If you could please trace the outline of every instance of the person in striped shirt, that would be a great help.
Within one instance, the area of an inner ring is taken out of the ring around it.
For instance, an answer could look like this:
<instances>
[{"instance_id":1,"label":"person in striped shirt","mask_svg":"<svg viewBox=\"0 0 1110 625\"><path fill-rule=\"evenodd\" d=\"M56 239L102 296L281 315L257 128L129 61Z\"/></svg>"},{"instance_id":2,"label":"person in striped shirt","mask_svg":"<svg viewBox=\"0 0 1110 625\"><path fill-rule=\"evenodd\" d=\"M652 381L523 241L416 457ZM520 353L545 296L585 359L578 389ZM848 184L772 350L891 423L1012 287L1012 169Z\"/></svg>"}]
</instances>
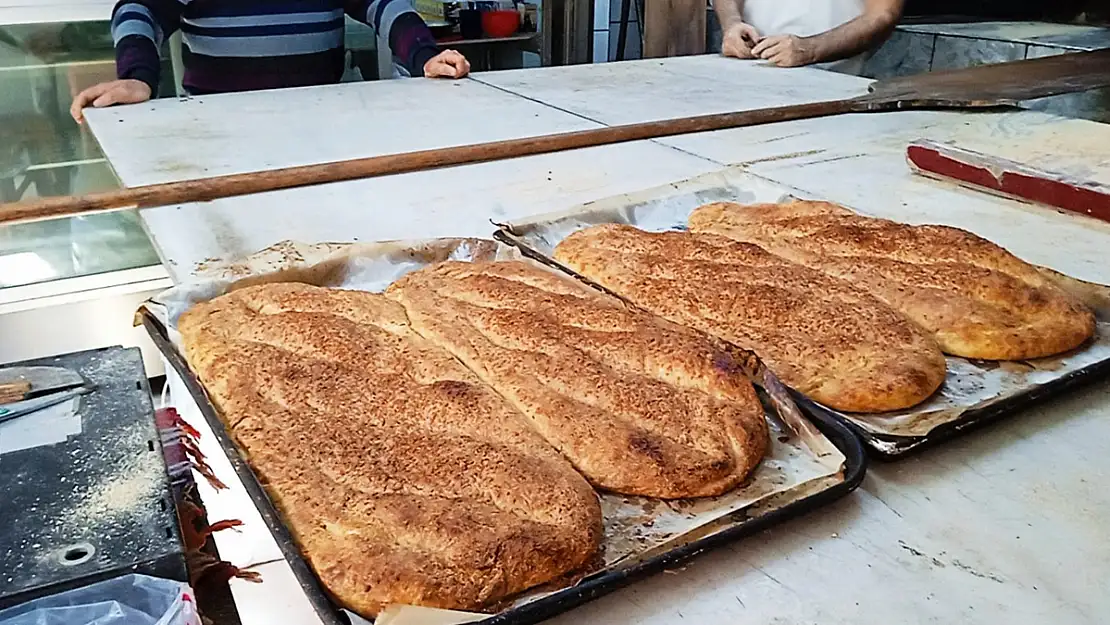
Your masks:
<instances>
[{"instance_id":1,"label":"person in striped shirt","mask_svg":"<svg viewBox=\"0 0 1110 625\"><path fill-rule=\"evenodd\" d=\"M193 95L338 83L344 71L344 14L366 23L387 39L395 59L413 76L463 78L471 68L463 55L453 50L439 51L429 29L408 0L120 0L113 9L111 25L116 52L117 80L94 85L76 96L70 112L81 123L85 106L101 107L147 101L158 90L160 67L159 51L164 38L181 29L184 72L183 86Z\"/></svg>"}]
</instances>

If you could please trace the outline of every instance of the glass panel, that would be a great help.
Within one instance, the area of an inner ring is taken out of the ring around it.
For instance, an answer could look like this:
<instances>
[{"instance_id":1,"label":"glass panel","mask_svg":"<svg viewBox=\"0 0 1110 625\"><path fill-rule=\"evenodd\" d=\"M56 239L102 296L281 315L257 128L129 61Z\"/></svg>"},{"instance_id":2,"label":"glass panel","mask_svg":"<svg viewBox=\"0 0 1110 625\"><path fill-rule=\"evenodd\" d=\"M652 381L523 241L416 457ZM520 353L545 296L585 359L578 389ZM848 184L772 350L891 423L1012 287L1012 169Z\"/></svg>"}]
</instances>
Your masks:
<instances>
[{"instance_id":1,"label":"glass panel","mask_svg":"<svg viewBox=\"0 0 1110 625\"><path fill-rule=\"evenodd\" d=\"M0 202L10 202L38 197L90 193L120 186L90 132L70 119L69 107L74 95L90 85L115 78L114 53L107 21L77 23L0 26ZM158 259L134 213L120 212L0 227L0 288L158 264ZM165 75L173 76L167 60Z\"/></svg>"}]
</instances>

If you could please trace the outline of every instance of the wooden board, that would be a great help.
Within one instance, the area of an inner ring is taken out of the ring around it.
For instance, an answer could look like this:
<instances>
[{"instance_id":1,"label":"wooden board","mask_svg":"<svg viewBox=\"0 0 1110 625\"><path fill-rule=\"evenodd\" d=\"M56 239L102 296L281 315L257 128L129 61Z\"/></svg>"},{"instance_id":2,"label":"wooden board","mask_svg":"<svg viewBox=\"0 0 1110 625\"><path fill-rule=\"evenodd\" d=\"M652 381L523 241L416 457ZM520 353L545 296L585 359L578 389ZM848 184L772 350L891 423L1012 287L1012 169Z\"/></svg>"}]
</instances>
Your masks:
<instances>
[{"instance_id":1,"label":"wooden board","mask_svg":"<svg viewBox=\"0 0 1110 625\"><path fill-rule=\"evenodd\" d=\"M706 50L706 22L707 16L705 0L644 0L643 33L643 58L656 58L703 54Z\"/></svg>"},{"instance_id":2,"label":"wooden board","mask_svg":"<svg viewBox=\"0 0 1110 625\"><path fill-rule=\"evenodd\" d=\"M872 93L864 99L876 102L904 101L907 107L926 105L959 106L981 106L1006 102L1015 103L1058 94L1077 92L1095 88L1110 86L1110 49L1075 53L927 73L881 80L872 85Z\"/></svg>"},{"instance_id":3,"label":"wooden board","mask_svg":"<svg viewBox=\"0 0 1110 625\"><path fill-rule=\"evenodd\" d=\"M12 403L22 400L31 390L31 384L26 381L15 381L17 382L0 383L0 404Z\"/></svg>"},{"instance_id":4,"label":"wooden board","mask_svg":"<svg viewBox=\"0 0 1110 625\"><path fill-rule=\"evenodd\" d=\"M954 146L927 141L920 141L908 146L906 154L909 164L917 173L987 192L1058 208L1079 214L1110 222L1110 188L1091 181L1073 178L1062 173L1033 168L1017 162Z\"/></svg>"}]
</instances>

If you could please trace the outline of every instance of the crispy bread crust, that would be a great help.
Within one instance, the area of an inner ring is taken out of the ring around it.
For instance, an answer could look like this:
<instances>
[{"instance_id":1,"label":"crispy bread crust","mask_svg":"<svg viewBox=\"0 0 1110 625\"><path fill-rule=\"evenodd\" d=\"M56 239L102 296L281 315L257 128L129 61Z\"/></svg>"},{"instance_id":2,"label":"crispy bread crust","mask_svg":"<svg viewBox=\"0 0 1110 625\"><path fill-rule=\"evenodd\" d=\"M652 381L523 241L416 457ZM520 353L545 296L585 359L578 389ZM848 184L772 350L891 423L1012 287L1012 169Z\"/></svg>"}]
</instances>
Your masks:
<instances>
[{"instance_id":1,"label":"crispy bread crust","mask_svg":"<svg viewBox=\"0 0 1110 625\"><path fill-rule=\"evenodd\" d=\"M718 495L738 485L762 459L768 443L768 428L752 386L729 357L704 336L635 310L576 281L526 262L448 263L407 274L387 290L387 296L403 304L415 331L453 354L530 419L534 427L598 487L616 492L664 498L679 498Z\"/></svg>"},{"instance_id":2,"label":"crispy bread crust","mask_svg":"<svg viewBox=\"0 0 1110 625\"><path fill-rule=\"evenodd\" d=\"M757 245L777 255L860 286L931 332L945 352L962 357L993 360L1017 360L1050 356L1076 348L1089 339L1095 331L1095 315L1080 302L1048 281L1041 273L1002 248L962 229L933 225L907 225L887 220L862 216L834 203L798 200L790 203L747 205L720 203L700 207L688 218L691 231L717 234Z\"/></svg>"},{"instance_id":3,"label":"crispy bread crust","mask_svg":"<svg viewBox=\"0 0 1110 625\"><path fill-rule=\"evenodd\" d=\"M370 617L392 602L473 611L584 566L597 552L601 534L601 511L595 493L581 476L529 426L528 421L450 356L411 331L402 307L380 295L284 283L245 288L191 308L178 322L188 361L200 377L233 438L242 449L321 580L342 605Z\"/></svg>"},{"instance_id":4,"label":"crispy bread crust","mask_svg":"<svg viewBox=\"0 0 1110 625\"><path fill-rule=\"evenodd\" d=\"M564 239L555 249L555 258L576 271L666 319L699 329L757 353L787 384L831 408L853 412L881 412L907 408L924 400L938 388L945 378L945 361L935 342L918 327L876 299L843 282L782 259L757 247L716 236L676 232L648 233L626 225L609 224L581 230Z\"/></svg>"}]
</instances>

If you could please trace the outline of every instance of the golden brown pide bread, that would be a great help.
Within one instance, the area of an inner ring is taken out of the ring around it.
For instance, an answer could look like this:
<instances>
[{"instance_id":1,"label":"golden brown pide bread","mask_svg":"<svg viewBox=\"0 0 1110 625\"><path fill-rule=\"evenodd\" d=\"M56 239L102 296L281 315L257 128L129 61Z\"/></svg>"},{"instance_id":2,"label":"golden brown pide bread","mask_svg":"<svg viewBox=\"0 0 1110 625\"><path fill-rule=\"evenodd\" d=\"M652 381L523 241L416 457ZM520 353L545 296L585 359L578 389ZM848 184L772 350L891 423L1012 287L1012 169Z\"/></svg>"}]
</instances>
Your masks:
<instances>
[{"instance_id":1,"label":"golden brown pide bread","mask_svg":"<svg viewBox=\"0 0 1110 625\"><path fill-rule=\"evenodd\" d=\"M666 498L718 495L738 485L760 461L768 443L768 428L752 386L728 354L712 345L707 337L640 312L573 279L527 262L445 263L410 273L393 284L385 294L403 305L413 328L429 341L449 351L530 419L535 429L568 458L595 486L616 492Z\"/></svg>"},{"instance_id":2,"label":"golden brown pide bread","mask_svg":"<svg viewBox=\"0 0 1110 625\"><path fill-rule=\"evenodd\" d=\"M716 236L676 232L650 233L625 225L610 224L588 228L570 235L556 247L555 258L577 272L669 320L701 330L758 353L767 365L793 388L830 407L850 412L881 412L911 407L930 396L944 380L946 365L938 346L925 332L881 302L843 282L785 260L756 247Z\"/></svg>"},{"instance_id":3,"label":"golden brown pide bread","mask_svg":"<svg viewBox=\"0 0 1110 625\"><path fill-rule=\"evenodd\" d=\"M931 332L945 352L962 357L995 360L1013 360L1043 357L1074 349L1090 338L1095 330L1095 316L1080 302L1047 281L1036 269L994 244L961 229L934 225L913 226L882 219L861 216L841 206L825 202L795 201L787 203L747 205L720 203L700 207L689 218L690 229L755 244L775 254L862 287Z\"/></svg>"},{"instance_id":4,"label":"golden brown pide bread","mask_svg":"<svg viewBox=\"0 0 1110 625\"><path fill-rule=\"evenodd\" d=\"M595 493L571 465L533 430L528 421L451 356L413 333L402 308L382 295L285 283L246 288L195 306L178 321L187 358L317 574L341 604L363 615L372 616L390 603L474 610L583 566L594 557L601 537L601 512Z\"/></svg>"}]
</instances>

